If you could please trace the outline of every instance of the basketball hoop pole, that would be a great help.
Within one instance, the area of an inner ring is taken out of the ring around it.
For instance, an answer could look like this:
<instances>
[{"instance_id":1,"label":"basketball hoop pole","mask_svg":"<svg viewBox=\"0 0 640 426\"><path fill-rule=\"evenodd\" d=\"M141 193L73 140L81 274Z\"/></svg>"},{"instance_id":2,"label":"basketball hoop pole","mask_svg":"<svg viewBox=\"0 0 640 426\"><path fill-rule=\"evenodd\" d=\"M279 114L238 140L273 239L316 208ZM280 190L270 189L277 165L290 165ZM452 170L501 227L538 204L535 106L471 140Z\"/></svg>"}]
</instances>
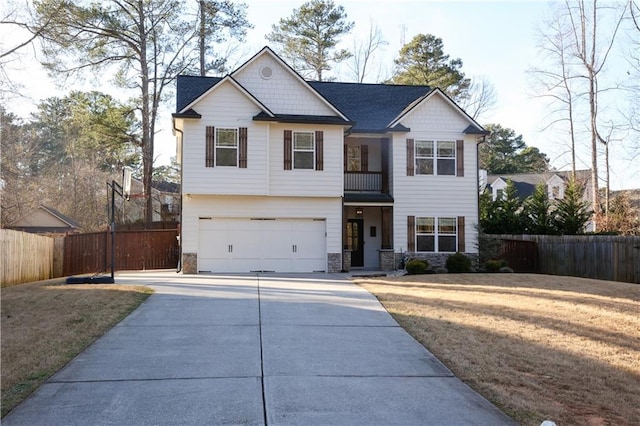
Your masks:
<instances>
[{"instance_id":1,"label":"basketball hoop pole","mask_svg":"<svg viewBox=\"0 0 640 426\"><path fill-rule=\"evenodd\" d=\"M111 279L110 283L115 283L115 270L116 248L115 242L116 238L115 206L115 195L117 194L123 197L123 187L114 180L112 180L111 184L106 184L111 187L111 222L110 226L111 234Z\"/></svg>"}]
</instances>

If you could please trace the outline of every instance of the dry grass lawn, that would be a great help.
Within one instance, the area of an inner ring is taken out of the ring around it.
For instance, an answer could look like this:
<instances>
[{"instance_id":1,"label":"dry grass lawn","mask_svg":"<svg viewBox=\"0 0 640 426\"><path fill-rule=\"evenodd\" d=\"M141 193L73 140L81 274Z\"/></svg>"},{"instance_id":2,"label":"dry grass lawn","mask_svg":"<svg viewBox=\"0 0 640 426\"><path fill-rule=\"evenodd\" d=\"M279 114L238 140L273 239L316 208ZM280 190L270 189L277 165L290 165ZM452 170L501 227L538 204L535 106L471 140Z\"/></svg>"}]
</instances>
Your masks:
<instances>
[{"instance_id":1,"label":"dry grass lawn","mask_svg":"<svg viewBox=\"0 0 640 426\"><path fill-rule=\"evenodd\" d=\"M451 369L460 378L522 424L538 425L547 418L561 425L640 425L640 285L568 277L525 274L439 274L388 278L362 279L357 282L374 294L403 327Z\"/></svg>"},{"instance_id":2,"label":"dry grass lawn","mask_svg":"<svg viewBox=\"0 0 640 426\"><path fill-rule=\"evenodd\" d=\"M1 345L2 367L1 373L2 417L79 353L141 304L152 292L150 288L139 286L125 286L114 284L98 285L94 284L66 285L59 283L40 282L1 288Z\"/></svg>"}]
</instances>

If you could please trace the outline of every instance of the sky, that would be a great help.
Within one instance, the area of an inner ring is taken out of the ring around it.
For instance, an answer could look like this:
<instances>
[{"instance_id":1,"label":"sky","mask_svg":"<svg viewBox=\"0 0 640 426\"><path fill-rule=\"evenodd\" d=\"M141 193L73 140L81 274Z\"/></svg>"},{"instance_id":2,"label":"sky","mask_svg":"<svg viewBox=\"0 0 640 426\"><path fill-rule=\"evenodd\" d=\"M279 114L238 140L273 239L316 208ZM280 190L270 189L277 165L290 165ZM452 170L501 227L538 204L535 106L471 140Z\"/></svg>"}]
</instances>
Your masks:
<instances>
[{"instance_id":1,"label":"sky","mask_svg":"<svg viewBox=\"0 0 640 426\"><path fill-rule=\"evenodd\" d=\"M381 65L375 68L365 81L376 82L391 76L393 69L393 61L403 43L407 43L418 33L430 33L442 39L445 53L462 60L462 70L468 78L487 78L495 88L497 100L495 107L479 119L480 124L497 123L522 135L526 145L537 147L549 156L552 167L561 170L571 169L570 159L567 154L566 135L544 129L550 121L547 102L535 96L528 70L535 66L543 59L537 47L537 33L553 6L547 1L458 1L396 0L392 1L334 0L336 4L343 6L350 20L355 21L355 28L343 40L341 47L351 48L355 39L366 39L371 24L378 26L387 44L377 55ZM287 17L302 4L302 0L248 0L247 18L254 26L231 60L231 65L239 65L269 43L264 37L282 17ZM32 95L32 99L24 99L14 104L17 115L27 116L38 99L63 95L70 89L68 81L65 90L59 90L40 68L30 51L23 51L20 71L12 76L21 82ZM640 188L640 159L632 162L623 140L611 147L611 189ZM160 131L156 137L156 155L159 163L167 163L175 151L175 141L171 133L171 105L162 111L159 124ZM628 67L620 49L611 55L612 69L619 71L614 80L628 78L624 70ZM346 64L340 64L330 73L338 81L353 81ZM578 169L590 168L590 151L581 146L578 152ZM75 84L85 87L93 82L86 81ZM7 36L0 29L0 38ZM104 90L103 82L97 89Z\"/></svg>"}]
</instances>

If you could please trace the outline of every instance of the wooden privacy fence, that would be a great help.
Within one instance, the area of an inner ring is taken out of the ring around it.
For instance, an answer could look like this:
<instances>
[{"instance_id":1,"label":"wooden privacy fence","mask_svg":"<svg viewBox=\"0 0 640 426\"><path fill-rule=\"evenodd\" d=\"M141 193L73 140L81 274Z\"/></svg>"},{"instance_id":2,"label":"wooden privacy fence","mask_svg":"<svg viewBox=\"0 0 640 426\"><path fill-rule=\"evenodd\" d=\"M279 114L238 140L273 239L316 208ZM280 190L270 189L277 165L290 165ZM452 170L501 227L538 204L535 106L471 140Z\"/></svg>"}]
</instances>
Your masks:
<instances>
[{"instance_id":1,"label":"wooden privacy fence","mask_svg":"<svg viewBox=\"0 0 640 426\"><path fill-rule=\"evenodd\" d=\"M26 282L42 280L53 278L54 268L54 238L6 229L0 229L1 261L1 275L0 279L1 287L5 287Z\"/></svg>"},{"instance_id":2,"label":"wooden privacy fence","mask_svg":"<svg viewBox=\"0 0 640 426\"><path fill-rule=\"evenodd\" d=\"M519 240L524 244L536 243L538 260L537 272L548 274L573 276L634 283L640 283L640 236L607 236L601 235L559 236L537 235L498 235L503 241L503 245L517 245Z\"/></svg>"},{"instance_id":3,"label":"wooden privacy fence","mask_svg":"<svg viewBox=\"0 0 640 426\"><path fill-rule=\"evenodd\" d=\"M507 261L508 265L516 272L520 272L533 273L538 272L538 251L536 242L532 241L528 241L508 239L503 239L501 249L501 258Z\"/></svg>"},{"instance_id":4,"label":"wooden privacy fence","mask_svg":"<svg viewBox=\"0 0 640 426\"><path fill-rule=\"evenodd\" d=\"M179 256L179 248L177 239L178 231L174 229L157 229L159 230L121 231L116 232L116 270L139 270L176 268ZM63 272L64 276L108 271L111 260L111 236L109 232L78 234L66 236L64 244L64 263Z\"/></svg>"}]
</instances>

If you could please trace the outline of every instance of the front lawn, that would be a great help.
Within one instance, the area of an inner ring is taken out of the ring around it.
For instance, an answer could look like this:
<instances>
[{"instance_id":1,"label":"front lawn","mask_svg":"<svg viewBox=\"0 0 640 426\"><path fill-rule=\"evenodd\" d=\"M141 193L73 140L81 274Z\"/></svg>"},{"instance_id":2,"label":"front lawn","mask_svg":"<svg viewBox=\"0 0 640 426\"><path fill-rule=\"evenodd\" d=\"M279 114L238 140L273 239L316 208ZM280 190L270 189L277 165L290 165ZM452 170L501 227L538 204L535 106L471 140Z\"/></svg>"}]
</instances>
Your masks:
<instances>
[{"instance_id":1,"label":"front lawn","mask_svg":"<svg viewBox=\"0 0 640 426\"><path fill-rule=\"evenodd\" d=\"M90 284L74 285L55 284L50 282L39 282L1 288L1 317L2 397L1 408L2 417L95 340L124 318L150 296L152 290L146 287L111 284L103 285Z\"/></svg>"},{"instance_id":2,"label":"front lawn","mask_svg":"<svg viewBox=\"0 0 640 426\"><path fill-rule=\"evenodd\" d=\"M527 274L437 274L375 279L358 279L358 283L374 294L401 325L454 372L460 378L519 422L536 426L548 418L560 425L640 425L640 285L569 277Z\"/></svg>"}]
</instances>

